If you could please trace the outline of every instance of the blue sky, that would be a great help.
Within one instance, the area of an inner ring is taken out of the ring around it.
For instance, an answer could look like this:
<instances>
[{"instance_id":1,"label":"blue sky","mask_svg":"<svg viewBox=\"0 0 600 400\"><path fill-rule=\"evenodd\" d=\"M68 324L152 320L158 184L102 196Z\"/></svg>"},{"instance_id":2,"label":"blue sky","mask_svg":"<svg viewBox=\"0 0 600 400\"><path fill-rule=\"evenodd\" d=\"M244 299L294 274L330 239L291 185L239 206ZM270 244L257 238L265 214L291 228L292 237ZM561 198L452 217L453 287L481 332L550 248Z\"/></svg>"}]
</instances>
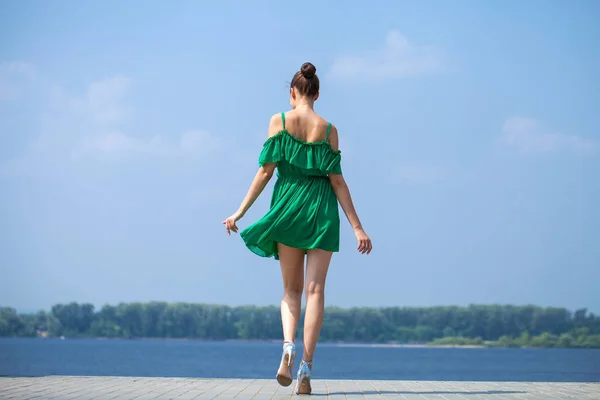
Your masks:
<instances>
[{"instance_id":1,"label":"blue sky","mask_svg":"<svg viewBox=\"0 0 600 400\"><path fill-rule=\"evenodd\" d=\"M350 226L343 221L341 251L334 256L328 281L327 304L340 306L439 305L482 303L540 304L600 310L600 94L599 3L591 1L434 2L430 1L326 2L225 1L217 2L82 2L4 1L0 6L0 265L0 303L24 310L46 309L56 302L79 301L97 304L157 300L231 304L278 304L282 293L278 262L254 256L237 235L228 238L220 222L238 207L252 179L271 115L289 108L287 82L304 61L313 61L323 84L316 110L338 126L345 174L361 218L375 245L371 256L358 255ZM261 217L268 207L273 181L239 225L244 227Z\"/></svg>"}]
</instances>

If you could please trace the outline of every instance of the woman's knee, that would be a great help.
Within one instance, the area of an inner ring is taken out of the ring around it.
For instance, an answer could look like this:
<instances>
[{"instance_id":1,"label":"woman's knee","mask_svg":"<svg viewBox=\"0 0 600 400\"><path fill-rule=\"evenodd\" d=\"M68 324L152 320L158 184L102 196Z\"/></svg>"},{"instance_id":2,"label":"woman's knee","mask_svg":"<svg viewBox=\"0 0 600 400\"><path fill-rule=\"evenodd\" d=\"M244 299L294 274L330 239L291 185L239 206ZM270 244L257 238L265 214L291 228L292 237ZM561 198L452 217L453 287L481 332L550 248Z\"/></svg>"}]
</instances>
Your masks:
<instances>
[{"instance_id":1,"label":"woman's knee","mask_svg":"<svg viewBox=\"0 0 600 400\"><path fill-rule=\"evenodd\" d=\"M285 283L284 284L284 296L286 296L294 298L298 298L302 296L303 288L303 287L302 283L294 282L287 282Z\"/></svg>"},{"instance_id":2,"label":"woman's knee","mask_svg":"<svg viewBox=\"0 0 600 400\"><path fill-rule=\"evenodd\" d=\"M318 296L324 296L325 284L324 282L313 281L309 281L306 287L306 294L307 298L313 296L317 295Z\"/></svg>"}]
</instances>

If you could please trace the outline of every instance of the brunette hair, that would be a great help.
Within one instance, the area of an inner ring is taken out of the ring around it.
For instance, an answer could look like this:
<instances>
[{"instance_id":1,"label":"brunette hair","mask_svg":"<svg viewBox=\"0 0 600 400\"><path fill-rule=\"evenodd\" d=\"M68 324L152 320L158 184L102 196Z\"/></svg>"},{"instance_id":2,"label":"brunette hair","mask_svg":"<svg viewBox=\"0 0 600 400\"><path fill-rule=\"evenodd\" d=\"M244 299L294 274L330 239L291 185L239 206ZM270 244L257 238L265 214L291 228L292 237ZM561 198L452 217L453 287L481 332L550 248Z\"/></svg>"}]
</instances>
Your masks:
<instances>
[{"instance_id":1,"label":"brunette hair","mask_svg":"<svg viewBox=\"0 0 600 400\"><path fill-rule=\"evenodd\" d=\"M316 73L316 68L313 64L309 62L305 62L301 67L294 75L290 85L290 89L294 88L303 95L313 97L319 92L319 79Z\"/></svg>"}]
</instances>

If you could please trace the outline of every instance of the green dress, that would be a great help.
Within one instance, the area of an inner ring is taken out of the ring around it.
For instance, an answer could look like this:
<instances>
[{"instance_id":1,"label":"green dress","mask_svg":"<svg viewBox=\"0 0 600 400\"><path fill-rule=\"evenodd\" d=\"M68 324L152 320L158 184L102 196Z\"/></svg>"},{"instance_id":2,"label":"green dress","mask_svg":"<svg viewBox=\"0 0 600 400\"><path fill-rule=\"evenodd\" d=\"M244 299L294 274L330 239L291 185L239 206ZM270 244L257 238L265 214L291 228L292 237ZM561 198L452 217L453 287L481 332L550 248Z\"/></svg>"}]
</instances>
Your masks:
<instances>
[{"instance_id":1,"label":"green dress","mask_svg":"<svg viewBox=\"0 0 600 400\"><path fill-rule=\"evenodd\" d=\"M281 113L283 129L265 142L259 158L259 164L277 163L277 180L274 188L269 211L260 220L241 231L240 235L249 249L259 256L279 258L277 243L305 250L317 248L333 252L339 251L340 233L340 222L337 198L328 177L328 173L341 174L341 152L333 150L328 140L331 128L331 122L328 126L325 140L317 142L305 142L289 133L285 128L285 114Z\"/></svg>"}]
</instances>

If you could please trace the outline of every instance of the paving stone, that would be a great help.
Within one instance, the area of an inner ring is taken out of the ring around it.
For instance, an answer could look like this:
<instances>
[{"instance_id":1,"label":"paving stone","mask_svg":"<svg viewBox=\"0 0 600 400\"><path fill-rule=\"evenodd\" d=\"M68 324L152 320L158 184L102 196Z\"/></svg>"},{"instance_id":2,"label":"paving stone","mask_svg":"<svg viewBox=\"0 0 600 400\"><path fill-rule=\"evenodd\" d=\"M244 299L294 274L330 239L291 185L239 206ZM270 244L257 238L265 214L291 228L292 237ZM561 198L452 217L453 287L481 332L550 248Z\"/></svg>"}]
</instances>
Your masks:
<instances>
[{"instance_id":1,"label":"paving stone","mask_svg":"<svg viewBox=\"0 0 600 400\"><path fill-rule=\"evenodd\" d=\"M85 377L50 376L35 378L20 378L0 377L0 399L75 400L158 400L166 399L189 400L220 400L224 399L247 400L266 400L289 399L307 397L294 395L294 383L288 387L281 387L274 380L256 379L141 378L133 377ZM325 399L341 399L468 400L491 399L537 400L570 399L587 400L600 399L600 383L512 382L452 382L430 381L328 380L315 379L312 383L313 389L313 397Z\"/></svg>"}]
</instances>

